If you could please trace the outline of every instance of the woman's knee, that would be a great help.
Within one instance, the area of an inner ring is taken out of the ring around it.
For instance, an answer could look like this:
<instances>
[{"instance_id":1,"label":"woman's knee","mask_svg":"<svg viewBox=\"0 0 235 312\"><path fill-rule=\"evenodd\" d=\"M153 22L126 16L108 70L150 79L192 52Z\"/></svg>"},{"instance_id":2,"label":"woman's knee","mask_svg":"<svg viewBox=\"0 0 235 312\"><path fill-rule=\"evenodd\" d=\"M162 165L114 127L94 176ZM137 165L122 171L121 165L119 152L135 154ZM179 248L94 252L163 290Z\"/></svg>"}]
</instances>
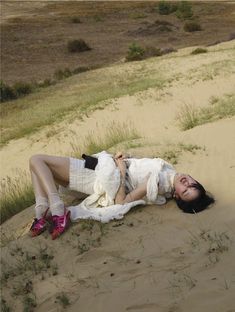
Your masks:
<instances>
[{"instance_id":1,"label":"woman's knee","mask_svg":"<svg viewBox=\"0 0 235 312\"><path fill-rule=\"evenodd\" d=\"M36 155L32 155L29 160L29 166L31 170L35 169L38 163L44 160L44 156L46 155L40 154L34 154Z\"/></svg>"}]
</instances>

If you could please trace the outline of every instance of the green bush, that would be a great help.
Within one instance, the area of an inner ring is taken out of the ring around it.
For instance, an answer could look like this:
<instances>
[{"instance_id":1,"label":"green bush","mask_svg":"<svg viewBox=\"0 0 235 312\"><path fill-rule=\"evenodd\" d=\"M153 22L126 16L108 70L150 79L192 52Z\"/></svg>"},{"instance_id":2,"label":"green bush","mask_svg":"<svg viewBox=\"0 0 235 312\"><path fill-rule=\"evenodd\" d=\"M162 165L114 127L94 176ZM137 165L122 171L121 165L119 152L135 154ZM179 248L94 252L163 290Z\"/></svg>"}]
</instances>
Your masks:
<instances>
[{"instance_id":1,"label":"green bush","mask_svg":"<svg viewBox=\"0 0 235 312\"><path fill-rule=\"evenodd\" d=\"M185 1L181 1L178 5L177 7L176 16L180 19L188 19L192 18L193 14L192 6L189 2Z\"/></svg>"},{"instance_id":2,"label":"green bush","mask_svg":"<svg viewBox=\"0 0 235 312\"><path fill-rule=\"evenodd\" d=\"M38 83L38 87L42 88L50 86L54 84L54 83L51 79L47 78L45 79L41 82Z\"/></svg>"},{"instance_id":3,"label":"green bush","mask_svg":"<svg viewBox=\"0 0 235 312\"><path fill-rule=\"evenodd\" d=\"M81 23L81 21L79 17L78 16L75 16L71 17L71 22L74 23Z\"/></svg>"},{"instance_id":4,"label":"green bush","mask_svg":"<svg viewBox=\"0 0 235 312\"><path fill-rule=\"evenodd\" d=\"M144 57L145 50L142 47L135 43L132 43L129 47L128 53L126 57L126 61L131 61L142 60Z\"/></svg>"},{"instance_id":5,"label":"green bush","mask_svg":"<svg viewBox=\"0 0 235 312\"><path fill-rule=\"evenodd\" d=\"M199 24L196 22L186 22L184 26L184 30L187 32L190 32L201 31L202 29L200 25L201 24Z\"/></svg>"},{"instance_id":6,"label":"green bush","mask_svg":"<svg viewBox=\"0 0 235 312\"><path fill-rule=\"evenodd\" d=\"M172 4L164 1L160 1L158 5L158 10L159 14L164 15L168 15L176 11L178 7L176 4Z\"/></svg>"},{"instance_id":7,"label":"green bush","mask_svg":"<svg viewBox=\"0 0 235 312\"><path fill-rule=\"evenodd\" d=\"M207 53L207 49L201 48L197 48L190 53L193 55L204 53Z\"/></svg>"},{"instance_id":8,"label":"green bush","mask_svg":"<svg viewBox=\"0 0 235 312\"><path fill-rule=\"evenodd\" d=\"M24 96L31 93L33 90L33 84L22 82L16 82L13 86L14 92L15 90L16 97L19 97Z\"/></svg>"},{"instance_id":9,"label":"green bush","mask_svg":"<svg viewBox=\"0 0 235 312\"><path fill-rule=\"evenodd\" d=\"M54 73L54 78L58 80L61 80L65 78L70 77L73 73L69 70L71 69L65 68L64 70L60 69L56 70Z\"/></svg>"},{"instance_id":10,"label":"green bush","mask_svg":"<svg viewBox=\"0 0 235 312\"><path fill-rule=\"evenodd\" d=\"M79 39L75 40L70 40L67 45L68 51L72 53L77 52L82 52L86 51L91 50L91 49L87 43L82 39Z\"/></svg>"},{"instance_id":11,"label":"green bush","mask_svg":"<svg viewBox=\"0 0 235 312\"><path fill-rule=\"evenodd\" d=\"M1 80L0 83L0 102L3 102L17 98L16 97L16 95L13 88L6 84Z\"/></svg>"}]
</instances>

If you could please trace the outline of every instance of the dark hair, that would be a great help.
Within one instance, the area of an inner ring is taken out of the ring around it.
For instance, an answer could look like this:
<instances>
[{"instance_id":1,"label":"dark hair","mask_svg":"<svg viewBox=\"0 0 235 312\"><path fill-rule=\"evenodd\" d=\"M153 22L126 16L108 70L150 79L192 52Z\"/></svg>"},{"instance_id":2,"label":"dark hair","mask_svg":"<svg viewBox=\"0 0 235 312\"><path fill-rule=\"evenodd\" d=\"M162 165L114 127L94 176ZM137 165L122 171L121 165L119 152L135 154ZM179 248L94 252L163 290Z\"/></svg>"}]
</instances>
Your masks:
<instances>
[{"instance_id":1,"label":"dark hair","mask_svg":"<svg viewBox=\"0 0 235 312\"><path fill-rule=\"evenodd\" d=\"M196 188L199 192L199 196L195 199L191 201L185 201L181 199L175 199L176 202L179 208L184 212L194 214L192 213L197 213L204 210L211 204L215 202L214 198L210 195L208 194L204 188L200 183L196 181L197 182L193 184L192 187Z\"/></svg>"}]
</instances>

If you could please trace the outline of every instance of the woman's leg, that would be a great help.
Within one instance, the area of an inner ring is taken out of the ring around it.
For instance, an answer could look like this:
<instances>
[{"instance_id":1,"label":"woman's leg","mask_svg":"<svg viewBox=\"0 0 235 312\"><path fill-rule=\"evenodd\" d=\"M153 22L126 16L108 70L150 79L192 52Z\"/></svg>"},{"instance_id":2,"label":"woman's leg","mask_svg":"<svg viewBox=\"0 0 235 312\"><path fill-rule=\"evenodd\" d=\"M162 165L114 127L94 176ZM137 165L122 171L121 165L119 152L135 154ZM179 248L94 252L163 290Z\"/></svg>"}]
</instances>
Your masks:
<instances>
[{"instance_id":1,"label":"woman's leg","mask_svg":"<svg viewBox=\"0 0 235 312\"><path fill-rule=\"evenodd\" d=\"M63 157L44 155L35 155L30 158L30 169L32 173L32 181L34 188L36 198L39 197L48 198L51 210L53 215L64 215L64 205L59 196L55 181L59 180L62 185L66 186L69 182L69 157Z\"/></svg>"},{"instance_id":2,"label":"woman's leg","mask_svg":"<svg viewBox=\"0 0 235 312\"><path fill-rule=\"evenodd\" d=\"M42 218L49 206L48 198L47 195L43 189L41 185L39 180L36 175L32 170L30 170L32 183L35 196L36 205L35 206L35 210L36 218L38 219Z\"/></svg>"}]
</instances>

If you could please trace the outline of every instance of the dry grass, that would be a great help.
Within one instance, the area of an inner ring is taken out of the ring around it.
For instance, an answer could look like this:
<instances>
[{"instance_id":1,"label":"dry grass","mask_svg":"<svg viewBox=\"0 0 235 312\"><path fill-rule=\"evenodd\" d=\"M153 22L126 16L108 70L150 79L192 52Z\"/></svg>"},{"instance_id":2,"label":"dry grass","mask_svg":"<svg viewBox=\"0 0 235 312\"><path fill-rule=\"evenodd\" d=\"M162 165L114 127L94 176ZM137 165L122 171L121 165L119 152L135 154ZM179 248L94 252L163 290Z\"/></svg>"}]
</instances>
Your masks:
<instances>
[{"instance_id":1,"label":"dry grass","mask_svg":"<svg viewBox=\"0 0 235 312\"><path fill-rule=\"evenodd\" d=\"M230 94L221 99L217 99L213 98L208 106L201 108L196 108L192 105L188 104L181 106L180 110L177 116L178 122L179 120L179 125L182 130L187 130L199 125L225 118L231 117L235 115L235 94Z\"/></svg>"},{"instance_id":2,"label":"dry grass","mask_svg":"<svg viewBox=\"0 0 235 312\"><path fill-rule=\"evenodd\" d=\"M134 140L140 138L140 135L134 127L126 123L122 123L112 122L107 127L105 130L105 134L100 137L99 133L102 133L101 129L98 128L96 131L91 131L84 139L84 146L79 145L76 141L71 144L73 153L76 157L81 157L81 154L84 153L91 155L101 151L106 150L107 151L121 143L123 143L128 146Z\"/></svg>"},{"instance_id":3,"label":"dry grass","mask_svg":"<svg viewBox=\"0 0 235 312\"><path fill-rule=\"evenodd\" d=\"M0 205L1 223L5 221L9 218L25 208L28 207L34 203L34 195L32 186L30 183L28 174L24 171L20 171L18 177L14 178L7 177L1 180L0 189Z\"/></svg>"}]
</instances>

